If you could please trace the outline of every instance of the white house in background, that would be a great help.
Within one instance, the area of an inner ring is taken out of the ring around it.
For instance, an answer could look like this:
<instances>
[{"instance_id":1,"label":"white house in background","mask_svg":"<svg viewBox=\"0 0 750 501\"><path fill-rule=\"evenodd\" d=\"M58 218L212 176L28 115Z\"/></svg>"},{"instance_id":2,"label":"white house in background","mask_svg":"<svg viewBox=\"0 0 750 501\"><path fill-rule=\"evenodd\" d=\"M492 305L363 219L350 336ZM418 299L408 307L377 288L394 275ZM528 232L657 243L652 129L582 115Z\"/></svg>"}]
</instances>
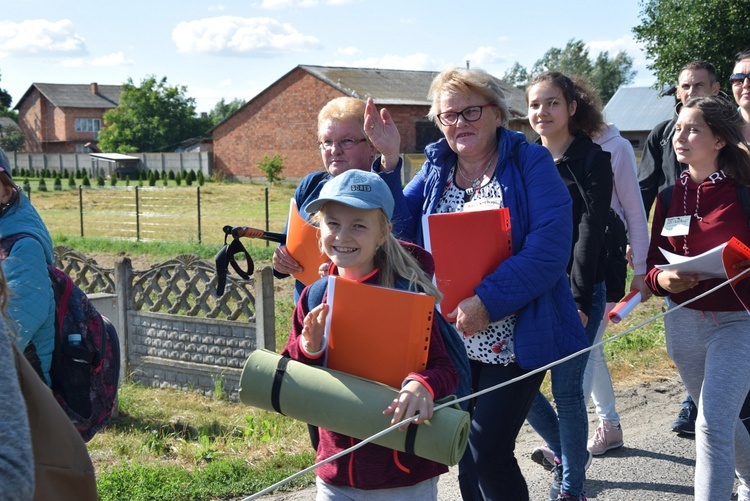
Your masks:
<instances>
[{"instance_id":1,"label":"white house in background","mask_svg":"<svg viewBox=\"0 0 750 501\"><path fill-rule=\"evenodd\" d=\"M675 97L650 87L620 87L607 104L603 110L606 121L615 125L620 131L622 136L630 141L639 158L649 133L659 123L669 119L674 115Z\"/></svg>"}]
</instances>

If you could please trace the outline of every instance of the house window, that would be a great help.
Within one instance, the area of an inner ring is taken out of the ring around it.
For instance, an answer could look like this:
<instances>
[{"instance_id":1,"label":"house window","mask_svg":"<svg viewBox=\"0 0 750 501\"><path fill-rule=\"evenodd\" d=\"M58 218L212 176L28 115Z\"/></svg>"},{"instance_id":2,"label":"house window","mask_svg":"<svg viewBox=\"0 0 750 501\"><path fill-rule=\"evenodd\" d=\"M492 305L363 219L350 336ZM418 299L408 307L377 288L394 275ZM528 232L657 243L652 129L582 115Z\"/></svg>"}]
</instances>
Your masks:
<instances>
[{"instance_id":1,"label":"house window","mask_svg":"<svg viewBox=\"0 0 750 501\"><path fill-rule=\"evenodd\" d=\"M416 142L415 147L417 151L423 151L427 145L440 139L443 135L434 122L427 120L421 120L416 122Z\"/></svg>"},{"instance_id":2,"label":"house window","mask_svg":"<svg viewBox=\"0 0 750 501\"><path fill-rule=\"evenodd\" d=\"M101 129L101 119L93 118L79 118L75 120L75 132L92 132L95 139L98 137L98 133Z\"/></svg>"}]
</instances>

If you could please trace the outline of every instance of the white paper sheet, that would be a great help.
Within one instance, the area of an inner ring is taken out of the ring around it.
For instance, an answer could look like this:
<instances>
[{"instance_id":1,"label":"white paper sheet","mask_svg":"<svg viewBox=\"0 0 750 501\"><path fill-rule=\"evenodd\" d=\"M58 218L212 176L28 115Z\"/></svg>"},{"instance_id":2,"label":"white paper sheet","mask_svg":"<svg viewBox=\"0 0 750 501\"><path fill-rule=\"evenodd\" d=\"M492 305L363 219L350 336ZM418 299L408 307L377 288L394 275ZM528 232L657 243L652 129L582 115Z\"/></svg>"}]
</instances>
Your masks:
<instances>
[{"instance_id":1,"label":"white paper sheet","mask_svg":"<svg viewBox=\"0 0 750 501\"><path fill-rule=\"evenodd\" d=\"M661 248L659 249L670 264L662 265L656 265L658 269L675 271L685 273L696 273L700 275L701 279L714 278L727 278L722 261L722 251L727 244L726 242L706 252L696 256L688 257L672 253Z\"/></svg>"}]
</instances>

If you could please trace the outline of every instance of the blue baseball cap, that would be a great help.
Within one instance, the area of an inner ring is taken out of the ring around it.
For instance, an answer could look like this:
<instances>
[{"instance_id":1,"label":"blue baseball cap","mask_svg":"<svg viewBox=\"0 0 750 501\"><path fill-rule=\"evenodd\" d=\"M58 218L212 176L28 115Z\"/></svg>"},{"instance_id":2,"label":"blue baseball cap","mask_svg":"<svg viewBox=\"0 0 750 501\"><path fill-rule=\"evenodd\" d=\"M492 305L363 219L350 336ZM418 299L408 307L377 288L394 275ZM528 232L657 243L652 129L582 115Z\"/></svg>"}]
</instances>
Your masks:
<instances>
[{"instance_id":1,"label":"blue baseball cap","mask_svg":"<svg viewBox=\"0 0 750 501\"><path fill-rule=\"evenodd\" d=\"M310 214L314 214L327 202L335 202L359 209L382 209L390 221L393 215L394 205L394 199L387 185L378 174L361 170L353 169L338 175L327 182L320 191L319 198L306 206L305 210Z\"/></svg>"}]
</instances>

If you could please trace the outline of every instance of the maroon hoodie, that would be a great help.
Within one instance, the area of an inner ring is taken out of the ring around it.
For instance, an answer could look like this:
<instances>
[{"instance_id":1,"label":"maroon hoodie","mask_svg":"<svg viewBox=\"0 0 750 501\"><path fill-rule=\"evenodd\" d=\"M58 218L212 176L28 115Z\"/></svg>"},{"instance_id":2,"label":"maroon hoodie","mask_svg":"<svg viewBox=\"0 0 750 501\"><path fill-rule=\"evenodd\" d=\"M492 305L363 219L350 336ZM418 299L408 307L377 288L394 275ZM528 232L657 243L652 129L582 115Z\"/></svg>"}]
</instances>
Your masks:
<instances>
[{"instance_id":1,"label":"maroon hoodie","mask_svg":"<svg viewBox=\"0 0 750 501\"><path fill-rule=\"evenodd\" d=\"M315 473L325 482L333 485L353 487L366 490L385 489L410 486L447 472L448 466L412 455L370 443L351 453L318 468ZM445 348L436 318L433 323L426 370L409 375L429 388L435 400L452 394L458 383L458 374ZM283 355L310 365L321 365L323 357L310 358L300 349L299 342L306 311L308 288L304 289L295 308L292 327ZM356 439L321 428L316 460L320 462L360 442ZM431 254L418 246L401 242L402 246L418 259L424 270L431 275L435 269ZM379 285L379 270L362 280L374 285ZM335 266L331 265L329 273L335 273ZM373 312L375 316L386 312ZM403 433L397 430L390 433Z\"/></svg>"},{"instance_id":2,"label":"maroon hoodie","mask_svg":"<svg viewBox=\"0 0 750 501\"><path fill-rule=\"evenodd\" d=\"M652 226L652 231L647 263L646 283L656 296L668 296L676 303L681 304L719 285L724 279L703 279L693 288L677 294L670 294L658 285L657 276L661 271L655 265L668 263L658 248L680 255L693 256L701 254L735 237L750 246L750 228L738 196L738 185L734 179L726 176L723 171L718 171L699 184L692 181L686 170L674 185L669 209L663 206L662 197L658 195ZM728 285L687 306L691 309L705 311L740 311L744 309L731 287ZM680 216L691 214L688 236L664 237L661 233L666 218ZM744 280L738 286L738 292L750 301L750 280ZM695 216L696 206L699 219Z\"/></svg>"}]
</instances>

